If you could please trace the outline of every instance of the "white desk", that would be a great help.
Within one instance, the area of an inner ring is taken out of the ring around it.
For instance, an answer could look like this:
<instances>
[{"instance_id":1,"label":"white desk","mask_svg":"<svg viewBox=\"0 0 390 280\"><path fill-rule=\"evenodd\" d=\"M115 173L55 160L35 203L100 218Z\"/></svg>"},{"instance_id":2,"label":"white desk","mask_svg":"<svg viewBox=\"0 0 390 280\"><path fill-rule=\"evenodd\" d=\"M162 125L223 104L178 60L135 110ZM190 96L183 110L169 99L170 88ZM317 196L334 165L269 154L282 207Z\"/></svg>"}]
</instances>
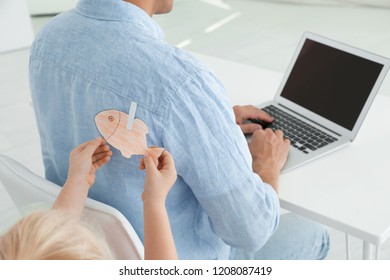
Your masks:
<instances>
[{"instance_id":1,"label":"white desk","mask_svg":"<svg viewBox=\"0 0 390 280\"><path fill-rule=\"evenodd\" d=\"M378 257L380 247L390 236L390 103L390 98L378 94L354 142L342 149L283 174L280 179L280 188L279 192L281 204L283 208L311 219L360 239L364 241L363 252L363 259L373 258L373 249L376 245L376 258ZM238 104L258 104L272 98L279 85L282 75L278 73L202 55L194 54L202 61L210 67L224 83L233 105Z\"/></svg>"}]
</instances>

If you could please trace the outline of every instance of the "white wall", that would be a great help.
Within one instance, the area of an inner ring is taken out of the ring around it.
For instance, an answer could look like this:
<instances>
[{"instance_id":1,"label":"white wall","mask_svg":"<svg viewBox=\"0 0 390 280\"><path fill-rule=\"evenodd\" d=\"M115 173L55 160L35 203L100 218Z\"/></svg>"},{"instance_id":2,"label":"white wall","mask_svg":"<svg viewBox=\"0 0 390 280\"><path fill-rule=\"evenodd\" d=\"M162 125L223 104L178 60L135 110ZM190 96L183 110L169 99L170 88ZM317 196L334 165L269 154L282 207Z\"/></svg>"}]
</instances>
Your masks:
<instances>
[{"instance_id":1,"label":"white wall","mask_svg":"<svg viewBox=\"0 0 390 280\"><path fill-rule=\"evenodd\" d=\"M31 45L33 38L33 31L30 17L26 2L25 0L0 0L0 53L2 52L29 47Z\"/></svg>"},{"instance_id":2,"label":"white wall","mask_svg":"<svg viewBox=\"0 0 390 280\"><path fill-rule=\"evenodd\" d=\"M57 14L58 13L68 10L76 6L77 0L27 0L28 5L31 15Z\"/></svg>"}]
</instances>

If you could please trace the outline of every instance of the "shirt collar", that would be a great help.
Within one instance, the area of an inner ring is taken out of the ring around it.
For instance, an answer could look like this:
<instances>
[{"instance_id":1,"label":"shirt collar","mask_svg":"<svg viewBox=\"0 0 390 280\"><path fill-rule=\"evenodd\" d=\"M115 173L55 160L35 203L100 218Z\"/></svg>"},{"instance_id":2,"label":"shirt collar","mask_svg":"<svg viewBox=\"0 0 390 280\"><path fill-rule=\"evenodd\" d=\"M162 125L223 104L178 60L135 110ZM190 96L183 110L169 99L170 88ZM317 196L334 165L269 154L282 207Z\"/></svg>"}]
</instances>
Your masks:
<instances>
[{"instance_id":1,"label":"shirt collar","mask_svg":"<svg viewBox=\"0 0 390 280\"><path fill-rule=\"evenodd\" d=\"M125 1L121 0L79 0L79 1L76 7L76 11L81 14L85 16L101 20L126 22L133 23L140 27L145 32L157 39L164 39L164 34L160 26L143 10L137 6Z\"/></svg>"}]
</instances>

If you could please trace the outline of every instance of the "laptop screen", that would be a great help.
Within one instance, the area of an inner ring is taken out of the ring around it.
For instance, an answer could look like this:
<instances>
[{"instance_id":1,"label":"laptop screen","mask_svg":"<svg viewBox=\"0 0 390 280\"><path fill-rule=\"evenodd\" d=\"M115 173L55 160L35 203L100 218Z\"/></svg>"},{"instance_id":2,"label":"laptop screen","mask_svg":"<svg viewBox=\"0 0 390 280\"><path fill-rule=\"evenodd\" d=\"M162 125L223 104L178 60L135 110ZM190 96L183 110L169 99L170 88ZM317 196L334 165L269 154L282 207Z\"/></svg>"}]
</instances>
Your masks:
<instances>
[{"instance_id":1,"label":"laptop screen","mask_svg":"<svg viewBox=\"0 0 390 280\"><path fill-rule=\"evenodd\" d=\"M306 38L306 40L304 44L281 93L281 96L347 129L352 130L364 106L367 99L379 76L384 65L334 48Z\"/></svg>"}]
</instances>

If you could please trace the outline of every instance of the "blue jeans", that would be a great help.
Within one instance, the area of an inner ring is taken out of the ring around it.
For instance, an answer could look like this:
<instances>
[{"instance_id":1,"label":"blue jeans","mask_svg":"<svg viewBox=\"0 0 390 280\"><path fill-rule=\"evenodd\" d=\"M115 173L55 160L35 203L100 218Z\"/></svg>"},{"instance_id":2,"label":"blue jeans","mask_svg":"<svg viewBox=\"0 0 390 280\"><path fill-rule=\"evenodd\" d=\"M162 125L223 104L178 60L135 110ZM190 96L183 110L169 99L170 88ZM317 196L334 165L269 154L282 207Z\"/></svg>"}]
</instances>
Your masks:
<instances>
[{"instance_id":1,"label":"blue jeans","mask_svg":"<svg viewBox=\"0 0 390 280\"><path fill-rule=\"evenodd\" d=\"M329 238L327 230L325 226L291 213L281 215L279 227L263 247L258 252L250 252L237 249L235 259L240 260L246 259L273 260L309 260L324 259L328 253L329 247Z\"/></svg>"}]
</instances>

